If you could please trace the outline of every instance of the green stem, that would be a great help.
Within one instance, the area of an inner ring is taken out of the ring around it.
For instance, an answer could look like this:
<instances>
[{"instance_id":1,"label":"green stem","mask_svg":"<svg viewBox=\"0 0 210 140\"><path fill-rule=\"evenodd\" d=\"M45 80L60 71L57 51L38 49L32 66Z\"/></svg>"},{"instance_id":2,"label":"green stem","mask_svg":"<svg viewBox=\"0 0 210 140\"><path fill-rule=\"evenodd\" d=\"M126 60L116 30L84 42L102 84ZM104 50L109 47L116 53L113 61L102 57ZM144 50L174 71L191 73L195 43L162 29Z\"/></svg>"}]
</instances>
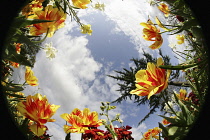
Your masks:
<instances>
[{"instance_id":1,"label":"green stem","mask_svg":"<svg viewBox=\"0 0 210 140\"><path fill-rule=\"evenodd\" d=\"M67 3L71 14L72 12L73 16L78 24L81 26L82 26L82 23L81 23L79 18L78 17L76 13L73 9L71 5L70 5L68 1Z\"/></svg>"},{"instance_id":2,"label":"green stem","mask_svg":"<svg viewBox=\"0 0 210 140\"><path fill-rule=\"evenodd\" d=\"M26 83L26 80L22 85L23 87Z\"/></svg>"},{"instance_id":3,"label":"green stem","mask_svg":"<svg viewBox=\"0 0 210 140\"><path fill-rule=\"evenodd\" d=\"M110 124L111 128L107 128L110 129L111 129L110 132L112 135L114 139L115 140L117 140L116 134L114 128L114 127L108 115L108 110L110 107L110 106L109 104L107 110L106 108L106 112L107 116L106 114L107 118L107 119Z\"/></svg>"},{"instance_id":4,"label":"green stem","mask_svg":"<svg viewBox=\"0 0 210 140\"><path fill-rule=\"evenodd\" d=\"M165 31L158 33L161 34L167 32L169 32L179 29L179 28L180 27L176 28Z\"/></svg>"},{"instance_id":5,"label":"green stem","mask_svg":"<svg viewBox=\"0 0 210 140\"><path fill-rule=\"evenodd\" d=\"M167 65L161 65L158 67L164 69L177 70L182 70L193 67L199 64L197 63L193 63L195 64L181 65L183 66L179 65L175 66Z\"/></svg>"},{"instance_id":6,"label":"green stem","mask_svg":"<svg viewBox=\"0 0 210 140\"><path fill-rule=\"evenodd\" d=\"M185 82L175 82L171 81L167 83L169 84L167 85L179 86L186 87L190 87L190 84Z\"/></svg>"},{"instance_id":7,"label":"green stem","mask_svg":"<svg viewBox=\"0 0 210 140\"><path fill-rule=\"evenodd\" d=\"M180 26L170 25L166 25L162 24L164 26L177 27L182 27ZM153 25L157 25L159 24L155 24Z\"/></svg>"}]
</instances>

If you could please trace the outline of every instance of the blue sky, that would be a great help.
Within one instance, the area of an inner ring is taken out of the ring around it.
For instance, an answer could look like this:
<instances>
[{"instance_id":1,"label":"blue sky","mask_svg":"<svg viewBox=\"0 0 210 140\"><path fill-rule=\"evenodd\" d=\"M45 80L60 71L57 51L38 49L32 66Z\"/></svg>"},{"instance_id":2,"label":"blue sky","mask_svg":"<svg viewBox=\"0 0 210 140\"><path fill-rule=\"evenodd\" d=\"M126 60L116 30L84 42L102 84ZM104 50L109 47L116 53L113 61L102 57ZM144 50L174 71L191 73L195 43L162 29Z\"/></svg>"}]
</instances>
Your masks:
<instances>
[{"instance_id":1,"label":"blue sky","mask_svg":"<svg viewBox=\"0 0 210 140\"><path fill-rule=\"evenodd\" d=\"M151 7L148 2L141 0L124 1L118 0L112 0L112 2L103 0L98 3L105 3L105 10L104 12L91 8L91 4L87 6L90 8L83 10L79 10L78 15L81 19L81 22L85 24L91 24L93 32L91 36L82 34L80 33L80 29L77 23L73 22L68 17L65 23L65 27L58 30L53 37L47 39L43 44L52 42L54 47L58 50L56 57L52 60L47 59L44 51L41 50L37 55L37 59L35 64L33 70L39 81L39 86L35 87L27 86L24 92L27 95L32 95L39 93L46 95L49 100L52 104L61 105L57 112L53 117L57 121L52 123L47 123L49 130L49 134L53 135L52 140L63 140L66 135L63 130L63 126L66 122L59 115L63 113L70 113L75 107L83 110L86 106L92 111L96 111L100 112L100 101L112 101L121 95L116 91L118 88L117 81L105 75L115 75L114 70L122 70L122 68L128 68L133 65L130 60L132 58L141 58L142 54L142 48L147 52L152 54L154 57L158 57L157 50L151 50L147 47L153 42L145 41L142 37L142 29L144 28L139 25L140 22L146 22L149 14L152 19L156 16L164 22L164 15L155 7ZM141 132L143 133L148 129L158 126L158 121L163 120L157 116L160 112L154 113L149 119L139 126L137 126L138 122L148 113L148 106L137 106L129 99L121 104L117 104L117 108L114 112L110 112L111 117L117 113L121 113L121 119L124 120L124 125L128 125L132 126L133 137L136 139L141 139ZM175 37L171 36L163 35L164 39L164 43L162 47L163 53L172 56L174 55L168 45L171 42L176 43ZM24 69L22 66L16 74L17 77L24 77ZM78 140L80 135L72 135L72 140ZM172 57L173 64L177 64L179 61ZM24 78L17 82L24 83ZM181 46L177 46L178 50L182 50ZM92 3L93 4L99 1L97 1Z\"/></svg>"}]
</instances>

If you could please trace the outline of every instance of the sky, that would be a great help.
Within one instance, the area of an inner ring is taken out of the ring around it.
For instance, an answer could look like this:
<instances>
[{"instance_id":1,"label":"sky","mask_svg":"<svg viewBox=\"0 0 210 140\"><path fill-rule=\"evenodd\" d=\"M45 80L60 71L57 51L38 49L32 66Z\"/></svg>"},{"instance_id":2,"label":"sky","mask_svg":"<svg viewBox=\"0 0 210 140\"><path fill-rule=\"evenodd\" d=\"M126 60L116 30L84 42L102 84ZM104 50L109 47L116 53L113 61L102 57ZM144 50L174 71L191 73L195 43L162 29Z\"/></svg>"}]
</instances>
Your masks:
<instances>
[{"instance_id":1,"label":"sky","mask_svg":"<svg viewBox=\"0 0 210 140\"><path fill-rule=\"evenodd\" d=\"M33 95L37 93L44 95L46 95L50 103L61 106L52 118L56 119L56 122L50 122L46 124L49 130L48 134L53 135L52 140L63 140L66 135L62 128L65 123L65 121L59 116L64 113L70 113L74 108L78 108L82 110L89 107L91 111L101 112L100 109L101 102L112 101L116 99L120 96L120 93L116 91L118 88L117 81L105 75L116 75L115 70L120 70L134 66L134 64L129 60L132 58L142 58L142 49L151 54L155 57L159 56L157 50L151 50L147 47L154 42L146 41L142 38L142 32L143 28L139 23L147 21L149 15L152 20L157 16L162 21L166 23L164 16L156 7L150 6L148 2L143 0L130 0L114 0L110 1L102 0L100 1L94 1L87 6L90 8L78 10L78 16L83 24L90 24L93 31L92 36L80 33L80 28L76 22L72 21L68 16L65 23L65 27L59 29L51 38L47 38L43 44L52 42L53 45L58 51L55 58L51 60L47 59L44 51L42 50L37 54L35 66L32 69L39 82L39 86L35 87L27 86L24 91L25 95ZM114 104L118 107L115 110L110 112L110 116L112 117L118 113L121 114L120 118L124 121L123 124L131 126L132 136L137 140L141 138L143 133L148 129L158 126L158 120L159 122L163 119L157 116L161 112L156 112L147 120L138 126L138 122L147 114L149 109L147 105L142 106L138 106L128 99L121 104ZM169 54L174 65L180 62L173 56L175 55L167 44L176 43L175 36L168 36L163 34L164 42L161 48L164 55ZM24 67L20 67L15 76L19 83L24 83ZM90 7L97 2L105 4L105 11L100 11ZM80 139L81 135L73 134L71 139L76 140ZM181 45L176 48L181 51L182 49ZM115 125L120 126L117 122Z\"/></svg>"}]
</instances>

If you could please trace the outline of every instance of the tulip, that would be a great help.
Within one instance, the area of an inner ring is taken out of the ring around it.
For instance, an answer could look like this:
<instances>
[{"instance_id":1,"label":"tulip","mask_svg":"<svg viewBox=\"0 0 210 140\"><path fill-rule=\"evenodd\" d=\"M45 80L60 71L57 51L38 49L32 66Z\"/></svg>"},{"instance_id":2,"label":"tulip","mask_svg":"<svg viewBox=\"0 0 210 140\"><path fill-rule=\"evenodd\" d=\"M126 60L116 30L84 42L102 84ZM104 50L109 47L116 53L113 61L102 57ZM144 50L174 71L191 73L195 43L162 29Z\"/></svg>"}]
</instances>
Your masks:
<instances>
[{"instance_id":1,"label":"tulip","mask_svg":"<svg viewBox=\"0 0 210 140\"><path fill-rule=\"evenodd\" d=\"M35 96L30 95L26 97L26 101L19 102L17 105L17 108L19 112L27 118L35 122L33 123L35 124L30 125L29 128L35 135L40 136L44 134L47 128L44 124L45 124L48 122L53 122L56 120L50 118L55 114L57 109L60 107L59 105L49 104L48 99L47 100L46 96L42 96L42 95L38 93L34 95Z\"/></svg>"},{"instance_id":2,"label":"tulip","mask_svg":"<svg viewBox=\"0 0 210 140\"><path fill-rule=\"evenodd\" d=\"M167 88L168 84L168 80L171 71L169 70L162 69L157 66L163 65L163 61L162 58L158 58L157 61L157 65L154 64L150 62L147 65L147 69L145 70L140 70L135 74L136 80L136 89L131 91L130 90L130 94L135 94L139 96L148 96L148 100L152 95L159 93L166 88Z\"/></svg>"}]
</instances>

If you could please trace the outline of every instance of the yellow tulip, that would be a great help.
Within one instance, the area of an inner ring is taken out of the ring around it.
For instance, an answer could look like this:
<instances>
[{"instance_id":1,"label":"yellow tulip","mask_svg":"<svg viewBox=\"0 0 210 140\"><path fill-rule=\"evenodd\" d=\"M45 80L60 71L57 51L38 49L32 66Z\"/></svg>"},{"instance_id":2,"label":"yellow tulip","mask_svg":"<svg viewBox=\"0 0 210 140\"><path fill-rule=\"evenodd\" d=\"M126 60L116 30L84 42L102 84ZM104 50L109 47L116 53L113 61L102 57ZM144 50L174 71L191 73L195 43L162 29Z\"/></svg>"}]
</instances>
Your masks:
<instances>
[{"instance_id":1,"label":"yellow tulip","mask_svg":"<svg viewBox=\"0 0 210 140\"><path fill-rule=\"evenodd\" d=\"M160 30L154 26L154 25L151 20L148 20L147 23L141 23L139 24L146 28L143 29L143 38L148 41L156 41L150 46L148 47L152 49L154 49L152 50L160 48L161 44L162 46L163 40L161 34L159 34L160 32Z\"/></svg>"},{"instance_id":2,"label":"yellow tulip","mask_svg":"<svg viewBox=\"0 0 210 140\"><path fill-rule=\"evenodd\" d=\"M42 2L43 1L37 1L35 0L29 3L29 4L24 7L23 8L21 12L22 12L22 15L25 15L27 17L32 14L34 14L34 12L39 11L43 9Z\"/></svg>"},{"instance_id":3,"label":"yellow tulip","mask_svg":"<svg viewBox=\"0 0 210 140\"><path fill-rule=\"evenodd\" d=\"M160 5L158 7L159 10L164 13L165 17L168 17L170 12L169 7L164 3L160 3Z\"/></svg>"},{"instance_id":4,"label":"yellow tulip","mask_svg":"<svg viewBox=\"0 0 210 140\"><path fill-rule=\"evenodd\" d=\"M157 65L154 64L150 62L147 65L147 69L145 70L140 70L136 73L135 78L136 76L136 89L131 91L130 90L130 94L135 94L139 96L148 96L148 100L152 95L159 93L163 90L168 86L168 80L171 71L169 70L162 69L157 66L163 65L163 61L162 58L158 58L157 61Z\"/></svg>"},{"instance_id":5,"label":"yellow tulip","mask_svg":"<svg viewBox=\"0 0 210 140\"><path fill-rule=\"evenodd\" d=\"M60 106L59 105L49 104L48 99L47 100L46 96L42 96L42 95L38 93L34 95L35 96L30 95L26 97L26 101L19 102L17 105L17 108L19 112L27 118L35 122L34 124L29 126L30 130L36 134L38 136L39 136L43 135L46 129L46 126L43 125L47 123L48 122L53 122L56 120L50 118L55 114L57 110Z\"/></svg>"},{"instance_id":6,"label":"yellow tulip","mask_svg":"<svg viewBox=\"0 0 210 140\"><path fill-rule=\"evenodd\" d=\"M73 126L65 125L64 126L64 131L67 133L83 133L86 131L84 130L89 130L88 126L89 127L97 127L101 125L102 125L102 120L98 120L98 113L96 111L90 112L91 111L87 108L86 108L82 111L77 108L76 108L69 114L65 113L61 115L61 119L62 118L68 122L68 123L72 125Z\"/></svg>"},{"instance_id":7,"label":"yellow tulip","mask_svg":"<svg viewBox=\"0 0 210 140\"><path fill-rule=\"evenodd\" d=\"M44 33L48 33L47 37L52 37L55 31L60 28L64 27L64 22L66 18L66 14L61 10L60 10L57 8L53 8L53 6L52 5L48 5L43 11L38 11L34 12L34 15L27 17L30 19L36 19L47 20L51 20L51 22L45 22L36 24L32 24L34 25L30 27L30 34L33 35L40 35Z\"/></svg>"},{"instance_id":8,"label":"yellow tulip","mask_svg":"<svg viewBox=\"0 0 210 140\"><path fill-rule=\"evenodd\" d=\"M143 138L140 140L151 140L151 138L159 139L159 138L158 134L163 130L158 127L156 127L152 129L148 129L148 131L143 134Z\"/></svg>"},{"instance_id":9,"label":"yellow tulip","mask_svg":"<svg viewBox=\"0 0 210 140\"><path fill-rule=\"evenodd\" d=\"M91 2L90 0L72 0L74 6L78 8L85 9L87 8L87 6L85 6Z\"/></svg>"},{"instance_id":10,"label":"yellow tulip","mask_svg":"<svg viewBox=\"0 0 210 140\"><path fill-rule=\"evenodd\" d=\"M187 96L187 91L183 89L180 89L179 94L176 94L177 98L181 100L187 101L189 98Z\"/></svg>"},{"instance_id":11,"label":"yellow tulip","mask_svg":"<svg viewBox=\"0 0 210 140\"><path fill-rule=\"evenodd\" d=\"M38 79L34 76L34 72L32 71L30 67L26 66L25 77L26 83L27 83L32 86L37 86L38 84Z\"/></svg>"}]
</instances>

